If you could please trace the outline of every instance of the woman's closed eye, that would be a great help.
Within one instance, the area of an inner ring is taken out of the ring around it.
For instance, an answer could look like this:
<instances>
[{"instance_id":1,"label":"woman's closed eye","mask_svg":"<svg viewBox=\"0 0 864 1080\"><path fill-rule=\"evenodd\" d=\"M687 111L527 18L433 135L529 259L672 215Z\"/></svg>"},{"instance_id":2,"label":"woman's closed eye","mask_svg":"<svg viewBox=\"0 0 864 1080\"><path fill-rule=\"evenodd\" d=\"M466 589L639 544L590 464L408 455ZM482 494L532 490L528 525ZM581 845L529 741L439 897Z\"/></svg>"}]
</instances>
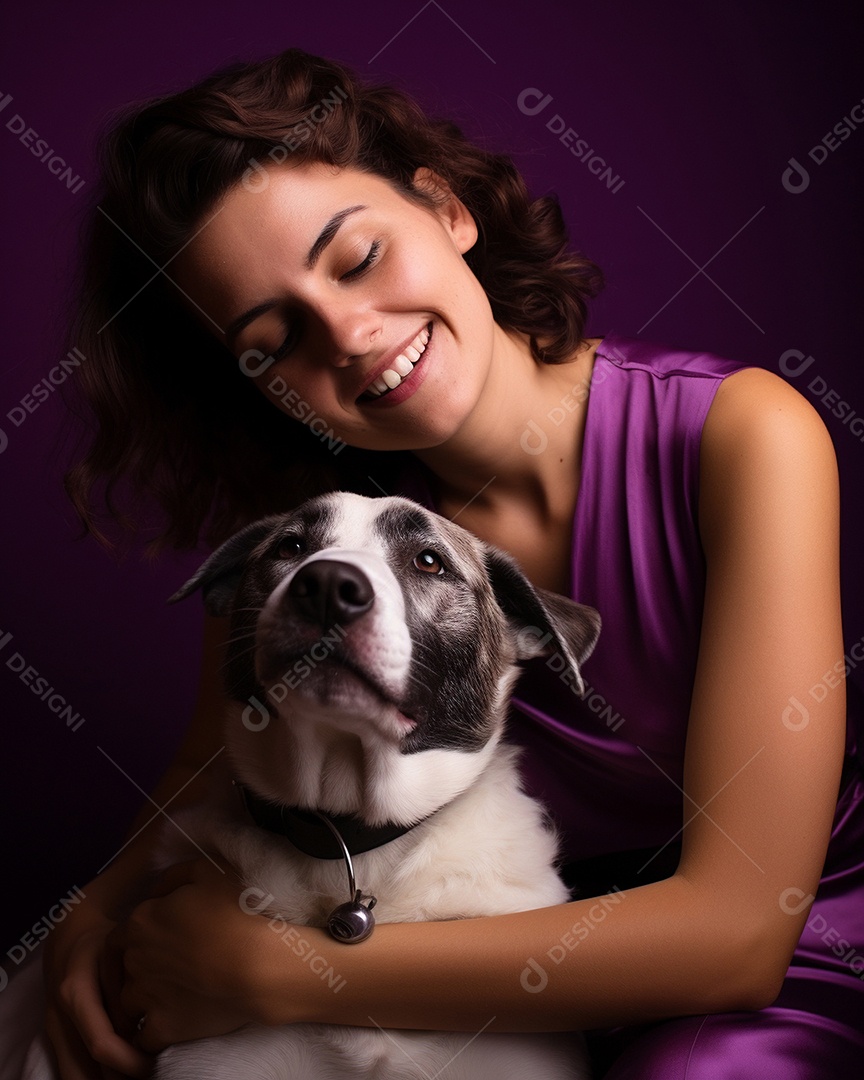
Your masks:
<instances>
[{"instance_id":1,"label":"woman's closed eye","mask_svg":"<svg viewBox=\"0 0 864 1080\"><path fill-rule=\"evenodd\" d=\"M296 343L296 339L298 335L295 327L290 327L282 343L275 351L270 354L273 361L278 361L283 358L289 353Z\"/></svg>"},{"instance_id":2,"label":"woman's closed eye","mask_svg":"<svg viewBox=\"0 0 864 1080\"><path fill-rule=\"evenodd\" d=\"M342 275L340 280L345 281L361 275L376 261L380 250L380 242L377 240L372 243L366 256L359 264Z\"/></svg>"}]
</instances>

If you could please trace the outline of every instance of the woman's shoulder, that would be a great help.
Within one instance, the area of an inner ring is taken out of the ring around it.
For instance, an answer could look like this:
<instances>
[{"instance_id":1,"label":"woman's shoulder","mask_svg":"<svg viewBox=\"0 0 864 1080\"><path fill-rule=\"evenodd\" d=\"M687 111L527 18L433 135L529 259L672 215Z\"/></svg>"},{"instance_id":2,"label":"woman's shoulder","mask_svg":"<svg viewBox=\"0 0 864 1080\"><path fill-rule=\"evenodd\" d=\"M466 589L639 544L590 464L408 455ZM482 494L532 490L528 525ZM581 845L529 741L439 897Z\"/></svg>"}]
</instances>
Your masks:
<instances>
[{"instance_id":1,"label":"woman's shoulder","mask_svg":"<svg viewBox=\"0 0 864 1080\"><path fill-rule=\"evenodd\" d=\"M732 373L722 381L714 397L703 431L703 452L725 454L758 454L773 453L796 456L801 450L813 452L829 450L833 458L833 446L830 435L819 413L803 395L778 375L763 368L749 366Z\"/></svg>"},{"instance_id":2,"label":"woman's shoulder","mask_svg":"<svg viewBox=\"0 0 864 1080\"><path fill-rule=\"evenodd\" d=\"M753 366L732 375L720 384L704 425L701 443L701 522L704 540L711 535L727 538L731 528L753 536L776 521L774 538L807 529L806 522L815 516L807 509L814 504L825 505L815 517L817 526L830 535L839 480L836 457L831 436L818 412L805 397L774 373ZM788 517L789 507L795 509L791 522Z\"/></svg>"}]
</instances>

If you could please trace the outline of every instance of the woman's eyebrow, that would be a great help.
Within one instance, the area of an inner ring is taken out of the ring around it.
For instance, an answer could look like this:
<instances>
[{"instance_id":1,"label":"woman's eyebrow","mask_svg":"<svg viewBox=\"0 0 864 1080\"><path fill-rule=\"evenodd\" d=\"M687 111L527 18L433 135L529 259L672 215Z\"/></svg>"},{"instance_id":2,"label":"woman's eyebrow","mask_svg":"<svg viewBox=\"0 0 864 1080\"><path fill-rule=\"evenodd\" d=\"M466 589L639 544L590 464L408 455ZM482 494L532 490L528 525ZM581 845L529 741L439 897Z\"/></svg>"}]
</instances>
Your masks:
<instances>
[{"instance_id":1,"label":"woman's eyebrow","mask_svg":"<svg viewBox=\"0 0 864 1080\"><path fill-rule=\"evenodd\" d=\"M332 216L324 226L311 247L304 261L306 268L311 270L316 264L320 256L333 239L346 218L353 213L368 208L364 205L355 205L339 211ZM226 343L230 348L240 332L261 315L275 307L279 302L279 298L273 298L261 302L240 315L230 323L225 332Z\"/></svg>"},{"instance_id":2,"label":"woman's eyebrow","mask_svg":"<svg viewBox=\"0 0 864 1080\"><path fill-rule=\"evenodd\" d=\"M343 209L333 215L325 225L311 247L305 261L306 269L313 269L321 254L333 239L341 225L350 214L366 209L366 205L357 205Z\"/></svg>"}]
</instances>

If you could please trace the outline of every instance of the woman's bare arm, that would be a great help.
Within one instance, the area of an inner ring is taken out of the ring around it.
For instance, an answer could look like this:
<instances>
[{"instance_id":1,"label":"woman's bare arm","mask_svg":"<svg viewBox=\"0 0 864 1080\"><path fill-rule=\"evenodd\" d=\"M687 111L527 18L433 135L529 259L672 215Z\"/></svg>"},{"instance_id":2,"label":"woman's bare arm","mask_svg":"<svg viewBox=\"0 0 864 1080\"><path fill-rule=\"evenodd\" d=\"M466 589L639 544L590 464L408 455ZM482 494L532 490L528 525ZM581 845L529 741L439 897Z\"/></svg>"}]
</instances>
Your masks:
<instances>
[{"instance_id":1,"label":"woman's bare arm","mask_svg":"<svg viewBox=\"0 0 864 1080\"><path fill-rule=\"evenodd\" d=\"M162 898L140 905L126 930L127 1009L149 1012L142 1043L154 1049L199 1033L183 1003L196 994L244 995L248 1017L274 1023L307 1020L401 1028L548 1030L623 1024L682 1014L761 1008L776 997L807 915L807 903L789 902L816 892L836 801L844 744L845 704L842 686L817 704L807 693L843 655L839 607L837 475L832 445L818 415L800 395L768 372L746 370L729 377L720 388L703 432L700 515L708 572L701 645L686 746L683 847L681 865L673 878L631 890L614 903L587 900L537 911L458 922L380 926L360 947L339 946L320 929L296 928L280 939L267 921L224 905L200 917L206 888L201 869L178 868ZM214 943L224 941L239 974L231 984ZM338 977L339 991L308 960L313 948ZM792 697L809 701L807 723L789 719ZM203 975L195 963L210 942Z\"/></svg>"}]
</instances>

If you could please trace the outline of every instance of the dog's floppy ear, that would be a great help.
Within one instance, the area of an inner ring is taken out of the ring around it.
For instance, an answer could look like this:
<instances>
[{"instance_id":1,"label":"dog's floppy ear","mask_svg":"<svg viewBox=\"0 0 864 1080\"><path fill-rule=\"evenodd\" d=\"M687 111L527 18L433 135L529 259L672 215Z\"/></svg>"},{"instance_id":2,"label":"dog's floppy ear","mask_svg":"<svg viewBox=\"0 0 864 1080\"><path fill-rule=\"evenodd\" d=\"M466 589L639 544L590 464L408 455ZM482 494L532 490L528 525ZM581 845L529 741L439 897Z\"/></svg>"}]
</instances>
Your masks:
<instances>
[{"instance_id":1,"label":"dog's floppy ear","mask_svg":"<svg viewBox=\"0 0 864 1080\"><path fill-rule=\"evenodd\" d=\"M176 592L166 602L173 603L183 599L199 588L203 590L204 604L208 613L215 616L227 616L230 612L246 559L254 549L274 527L280 519L272 516L248 525L226 541L210 555L194 575Z\"/></svg>"},{"instance_id":2,"label":"dog's floppy ear","mask_svg":"<svg viewBox=\"0 0 864 1080\"><path fill-rule=\"evenodd\" d=\"M558 653L573 673L579 692L585 692L579 667L591 654L599 636L601 624L600 614L592 608L546 590L534 589L512 557L486 543L484 547L484 559L488 575L500 607L517 629L516 637L519 659Z\"/></svg>"}]
</instances>

